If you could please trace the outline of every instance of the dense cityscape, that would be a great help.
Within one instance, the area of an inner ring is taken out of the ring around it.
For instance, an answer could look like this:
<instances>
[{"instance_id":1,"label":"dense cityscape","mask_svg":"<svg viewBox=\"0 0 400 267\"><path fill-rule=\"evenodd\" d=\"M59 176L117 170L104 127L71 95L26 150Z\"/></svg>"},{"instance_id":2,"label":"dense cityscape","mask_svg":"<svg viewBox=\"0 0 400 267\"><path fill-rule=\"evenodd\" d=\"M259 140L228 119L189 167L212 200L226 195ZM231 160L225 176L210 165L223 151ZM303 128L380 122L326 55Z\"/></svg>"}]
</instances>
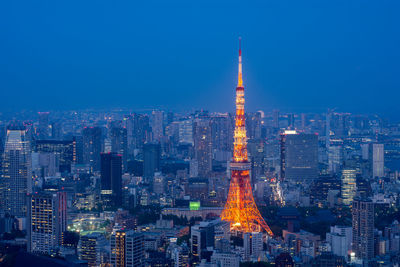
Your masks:
<instances>
[{"instance_id":1,"label":"dense cityscape","mask_svg":"<svg viewBox=\"0 0 400 267\"><path fill-rule=\"evenodd\" d=\"M201 110L190 112L173 112L166 110L151 110L136 112L123 109L25 112L2 114L0 131L1 149L1 262L6 266L205 266L397 266L400 262L400 180L400 125L377 115L354 114L328 109L323 113L286 113L275 110L244 112L245 97L242 76L241 50L239 50L239 71L236 92L236 113L218 113Z\"/></svg>"},{"instance_id":2,"label":"dense cityscape","mask_svg":"<svg viewBox=\"0 0 400 267\"><path fill-rule=\"evenodd\" d=\"M185 0L107 1L103 0L35 1L0 1L0 267L336 267L400 267L400 5L400 1L334 0L251 0Z\"/></svg>"}]
</instances>

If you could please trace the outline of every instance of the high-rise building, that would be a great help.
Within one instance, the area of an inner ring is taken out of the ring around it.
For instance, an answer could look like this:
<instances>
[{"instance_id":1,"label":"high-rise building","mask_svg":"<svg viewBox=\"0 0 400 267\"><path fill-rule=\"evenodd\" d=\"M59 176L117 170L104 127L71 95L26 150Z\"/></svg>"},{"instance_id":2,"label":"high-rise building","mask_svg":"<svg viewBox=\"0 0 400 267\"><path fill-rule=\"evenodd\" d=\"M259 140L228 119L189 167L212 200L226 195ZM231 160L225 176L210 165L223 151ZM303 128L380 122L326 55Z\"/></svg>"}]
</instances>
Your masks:
<instances>
[{"instance_id":1,"label":"high-rise building","mask_svg":"<svg viewBox=\"0 0 400 267\"><path fill-rule=\"evenodd\" d=\"M89 267L95 267L99 266L107 261L107 255L108 255L107 251L108 243L106 239L102 233L97 232L93 232L86 235L81 236L78 244L78 248L79 258L82 260L87 261Z\"/></svg>"},{"instance_id":2,"label":"high-rise building","mask_svg":"<svg viewBox=\"0 0 400 267\"><path fill-rule=\"evenodd\" d=\"M244 233L243 237L244 251L244 257L245 261L252 261L252 258L253 259L257 261L263 250L263 234L260 232L253 232L251 233Z\"/></svg>"},{"instance_id":3,"label":"high-rise building","mask_svg":"<svg viewBox=\"0 0 400 267\"><path fill-rule=\"evenodd\" d=\"M364 260L369 260L374 257L374 204L371 200L367 199L355 198L352 204L352 227L353 231L352 235L353 237L352 244L353 252L355 252L357 258Z\"/></svg>"},{"instance_id":4,"label":"high-rise building","mask_svg":"<svg viewBox=\"0 0 400 267\"><path fill-rule=\"evenodd\" d=\"M247 142L245 120L244 103L245 103L243 82L242 77L242 65L241 48L239 48L239 59L238 82L236 89L236 113L235 122L233 158L230 164L231 178L227 201L221 215L221 219L224 221L229 222L232 230L243 232L242 233L259 231L263 228L271 237L273 234L269 227L261 215L254 200L250 178L250 164L248 160Z\"/></svg>"},{"instance_id":5,"label":"high-rise building","mask_svg":"<svg viewBox=\"0 0 400 267\"><path fill-rule=\"evenodd\" d=\"M69 141L57 140L36 140L34 143L34 152L41 153L49 153L55 155L58 163L58 171L62 173L65 172L71 172L71 166L74 161L74 140Z\"/></svg>"},{"instance_id":6,"label":"high-rise building","mask_svg":"<svg viewBox=\"0 0 400 267\"><path fill-rule=\"evenodd\" d=\"M102 132L101 128L97 127L85 127L82 132L83 136L83 160L85 164L89 164L91 171L100 171L100 154L102 151Z\"/></svg>"},{"instance_id":7,"label":"high-rise building","mask_svg":"<svg viewBox=\"0 0 400 267\"><path fill-rule=\"evenodd\" d=\"M371 160L372 170L372 177L384 177L384 145L382 144L371 144L371 146L369 150L371 154L370 155L369 159Z\"/></svg>"},{"instance_id":8,"label":"high-rise building","mask_svg":"<svg viewBox=\"0 0 400 267\"><path fill-rule=\"evenodd\" d=\"M337 173L341 169L343 161L343 149L342 144L343 146L343 141L341 140L330 140L331 144L328 147L328 168L329 172L333 174Z\"/></svg>"},{"instance_id":9,"label":"high-rise building","mask_svg":"<svg viewBox=\"0 0 400 267\"><path fill-rule=\"evenodd\" d=\"M232 152L233 136L233 130L232 119L230 114L226 113L227 114L219 114L216 116L212 117L211 121L212 135L212 147L214 151L221 151Z\"/></svg>"},{"instance_id":10,"label":"high-rise building","mask_svg":"<svg viewBox=\"0 0 400 267\"><path fill-rule=\"evenodd\" d=\"M101 153L101 192L102 200L109 205L114 206L120 207L122 204L122 157L120 154L112 153Z\"/></svg>"},{"instance_id":11,"label":"high-rise building","mask_svg":"<svg viewBox=\"0 0 400 267\"><path fill-rule=\"evenodd\" d=\"M204 258L207 251L207 247L214 247L214 238L215 232L214 224L213 224L209 222L202 222L198 225L194 225L196 226L191 227L191 252L195 262L199 262L200 260Z\"/></svg>"},{"instance_id":12,"label":"high-rise building","mask_svg":"<svg viewBox=\"0 0 400 267\"><path fill-rule=\"evenodd\" d=\"M192 144L192 146L194 142L193 139L193 121L189 119L178 122L180 123L179 124L179 142L182 143Z\"/></svg>"},{"instance_id":13,"label":"high-rise building","mask_svg":"<svg viewBox=\"0 0 400 267\"><path fill-rule=\"evenodd\" d=\"M7 134L3 156L1 187L1 195L0 200L4 210L11 215L18 217L25 217L27 212L26 200L26 196L31 193L32 189L31 158L31 154L29 142L26 133L25 128L20 126L12 125L8 127Z\"/></svg>"},{"instance_id":14,"label":"high-rise building","mask_svg":"<svg viewBox=\"0 0 400 267\"><path fill-rule=\"evenodd\" d=\"M29 223L27 224L28 232L28 251L33 253L46 254L50 255L56 252L61 240L61 233L66 230L66 204L65 193L61 192L60 193L54 194L46 193L32 194L29 199L28 216Z\"/></svg>"},{"instance_id":15,"label":"high-rise building","mask_svg":"<svg viewBox=\"0 0 400 267\"><path fill-rule=\"evenodd\" d=\"M273 127L277 129L278 127L279 129L279 110L273 110L272 118L273 120L272 125L273 123Z\"/></svg>"},{"instance_id":16,"label":"high-rise building","mask_svg":"<svg viewBox=\"0 0 400 267\"><path fill-rule=\"evenodd\" d=\"M356 196L357 186L356 181L357 183L356 176L356 170L352 168L347 168L347 167L342 170L341 187L341 192L344 206L345 205L351 205L352 202L354 197Z\"/></svg>"},{"instance_id":17,"label":"high-rise building","mask_svg":"<svg viewBox=\"0 0 400 267\"><path fill-rule=\"evenodd\" d=\"M153 137L153 141L160 142L161 142L164 135L163 122L164 113L161 111L154 110L151 115L151 125Z\"/></svg>"},{"instance_id":18,"label":"high-rise building","mask_svg":"<svg viewBox=\"0 0 400 267\"><path fill-rule=\"evenodd\" d=\"M49 129L50 131L49 124L49 112L40 112L38 113L39 117L39 125L37 131L37 135L39 139L48 139L49 137Z\"/></svg>"},{"instance_id":19,"label":"high-rise building","mask_svg":"<svg viewBox=\"0 0 400 267\"><path fill-rule=\"evenodd\" d=\"M110 261L112 266L117 267L139 267L144 266L144 235L140 233L135 233L133 230L129 231L119 230L114 232L111 236L110 240L111 254Z\"/></svg>"},{"instance_id":20,"label":"high-rise building","mask_svg":"<svg viewBox=\"0 0 400 267\"><path fill-rule=\"evenodd\" d=\"M127 138L128 148L129 154L134 154L134 149L141 149L144 143L151 140L150 136L151 132L149 117L147 114L140 114L134 113L124 118L124 122L123 124L127 130Z\"/></svg>"},{"instance_id":21,"label":"high-rise building","mask_svg":"<svg viewBox=\"0 0 400 267\"><path fill-rule=\"evenodd\" d=\"M335 255L344 257L346 258L351 250L352 236L352 227L342 226L331 226L330 231L331 232L326 234L326 241L330 244L332 253Z\"/></svg>"},{"instance_id":22,"label":"high-rise building","mask_svg":"<svg viewBox=\"0 0 400 267\"><path fill-rule=\"evenodd\" d=\"M127 129L122 127L113 127L112 126L110 135L111 141L111 152L117 153L121 155L122 155L122 170L126 170L127 166L128 150Z\"/></svg>"},{"instance_id":23,"label":"high-rise building","mask_svg":"<svg viewBox=\"0 0 400 267\"><path fill-rule=\"evenodd\" d=\"M143 158L144 162L143 173L144 178L149 181L152 181L155 172L157 172L161 170L161 148L160 144L149 143L145 143L143 147Z\"/></svg>"},{"instance_id":24,"label":"high-rise building","mask_svg":"<svg viewBox=\"0 0 400 267\"><path fill-rule=\"evenodd\" d=\"M249 139L257 139L261 138L261 112L256 112L254 113L247 113L246 116L246 128L247 134Z\"/></svg>"},{"instance_id":25,"label":"high-rise building","mask_svg":"<svg viewBox=\"0 0 400 267\"><path fill-rule=\"evenodd\" d=\"M314 134L299 134L294 131L287 131L281 135L281 179L300 183L313 180L317 178L319 174L318 167L318 136Z\"/></svg>"},{"instance_id":26,"label":"high-rise building","mask_svg":"<svg viewBox=\"0 0 400 267\"><path fill-rule=\"evenodd\" d=\"M212 170L212 146L211 131L210 122L207 120L198 120L195 124L194 142L195 148L195 158L198 163L198 170L199 176L206 177Z\"/></svg>"}]
</instances>

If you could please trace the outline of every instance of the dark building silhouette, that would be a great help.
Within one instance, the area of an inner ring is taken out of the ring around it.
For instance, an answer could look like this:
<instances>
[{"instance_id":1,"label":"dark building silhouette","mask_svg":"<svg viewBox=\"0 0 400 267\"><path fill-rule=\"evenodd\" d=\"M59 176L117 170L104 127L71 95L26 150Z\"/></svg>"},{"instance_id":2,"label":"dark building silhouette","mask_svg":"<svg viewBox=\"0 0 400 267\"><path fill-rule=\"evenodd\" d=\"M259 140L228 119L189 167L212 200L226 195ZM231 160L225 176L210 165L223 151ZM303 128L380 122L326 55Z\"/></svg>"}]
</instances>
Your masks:
<instances>
[{"instance_id":1,"label":"dark building silhouette","mask_svg":"<svg viewBox=\"0 0 400 267\"><path fill-rule=\"evenodd\" d=\"M102 133L101 128L97 127L85 127L82 132L83 138L83 164L89 164L92 172L100 170L100 154L102 151Z\"/></svg>"},{"instance_id":2,"label":"dark building silhouette","mask_svg":"<svg viewBox=\"0 0 400 267\"><path fill-rule=\"evenodd\" d=\"M207 177L207 176L212 170L212 146L211 131L210 122L207 120L200 120L196 122L194 137L195 157L198 164L198 172L199 176L203 177Z\"/></svg>"},{"instance_id":3,"label":"dark building silhouette","mask_svg":"<svg viewBox=\"0 0 400 267\"><path fill-rule=\"evenodd\" d=\"M122 155L122 169L125 171L127 167L128 150L127 129L119 126L115 126L111 128L110 136L111 140L111 151Z\"/></svg>"},{"instance_id":4,"label":"dark building silhouette","mask_svg":"<svg viewBox=\"0 0 400 267\"><path fill-rule=\"evenodd\" d=\"M37 135L39 139L48 139L49 137L49 130L50 132L49 123L49 112L38 112L39 118L39 125L37 129Z\"/></svg>"},{"instance_id":5,"label":"dark building silhouette","mask_svg":"<svg viewBox=\"0 0 400 267\"><path fill-rule=\"evenodd\" d=\"M292 258L289 253L282 253L276 257L275 262L275 266L278 267L290 267L294 266L294 263Z\"/></svg>"},{"instance_id":6,"label":"dark building silhouette","mask_svg":"<svg viewBox=\"0 0 400 267\"><path fill-rule=\"evenodd\" d=\"M303 182L313 180L318 178L318 136L314 134L298 134L292 131L287 131L281 135L281 179L283 179L295 182Z\"/></svg>"},{"instance_id":7,"label":"dark building silhouette","mask_svg":"<svg viewBox=\"0 0 400 267\"><path fill-rule=\"evenodd\" d=\"M120 154L112 153L101 153L101 195L103 202L107 205L116 206L118 207L122 205L122 157Z\"/></svg>"},{"instance_id":8,"label":"dark building silhouette","mask_svg":"<svg viewBox=\"0 0 400 267\"><path fill-rule=\"evenodd\" d=\"M161 167L161 148L160 144L149 143L145 143L143 147L143 160L144 158L143 174L144 178L148 181L152 181L153 176L154 178L154 173L160 171Z\"/></svg>"}]
</instances>

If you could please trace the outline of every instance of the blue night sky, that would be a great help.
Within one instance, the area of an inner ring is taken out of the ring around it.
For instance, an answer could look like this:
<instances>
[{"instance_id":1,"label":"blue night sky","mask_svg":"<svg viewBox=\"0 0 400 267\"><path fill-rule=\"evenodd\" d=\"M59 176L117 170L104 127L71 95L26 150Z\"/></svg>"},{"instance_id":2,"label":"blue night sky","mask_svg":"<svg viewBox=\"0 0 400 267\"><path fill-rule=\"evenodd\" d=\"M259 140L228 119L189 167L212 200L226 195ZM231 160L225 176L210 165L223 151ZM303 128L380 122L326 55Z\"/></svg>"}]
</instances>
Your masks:
<instances>
[{"instance_id":1,"label":"blue night sky","mask_svg":"<svg viewBox=\"0 0 400 267\"><path fill-rule=\"evenodd\" d=\"M281 108L280 110L307 112L337 108L341 111L379 113L399 119L400 75L400 1L335 0L295 1L278 0L248 1L116 1L13 1L0 2L0 82L1 110L35 109L40 110L58 109L126 107L134 109L153 108L165 108L179 111L195 108L204 108L214 111L233 111L237 68L238 35L243 37L244 80L248 110Z\"/></svg>"}]
</instances>

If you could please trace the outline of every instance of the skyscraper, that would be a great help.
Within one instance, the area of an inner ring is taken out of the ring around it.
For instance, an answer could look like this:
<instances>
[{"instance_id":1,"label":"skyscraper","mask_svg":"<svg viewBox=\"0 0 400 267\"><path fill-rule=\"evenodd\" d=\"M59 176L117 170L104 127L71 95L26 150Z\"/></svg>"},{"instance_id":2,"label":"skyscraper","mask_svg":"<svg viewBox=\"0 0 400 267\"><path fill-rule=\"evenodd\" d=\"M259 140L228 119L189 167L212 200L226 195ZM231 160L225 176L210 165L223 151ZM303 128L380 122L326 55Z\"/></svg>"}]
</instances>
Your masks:
<instances>
[{"instance_id":1,"label":"skyscraper","mask_svg":"<svg viewBox=\"0 0 400 267\"><path fill-rule=\"evenodd\" d=\"M122 169L125 170L127 166L128 150L127 129L122 127L115 126L111 128L110 139L111 137L111 152L117 153L121 155L122 155Z\"/></svg>"},{"instance_id":2,"label":"skyscraper","mask_svg":"<svg viewBox=\"0 0 400 267\"><path fill-rule=\"evenodd\" d=\"M302 182L314 180L318 177L318 136L314 134L299 134L294 131L287 131L281 135L281 179L285 179L294 182Z\"/></svg>"},{"instance_id":3,"label":"skyscraper","mask_svg":"<svg viewBox=\"0 0 400 267\"><path fill-rule=\"evenodd\" d=\"M357 188L356 179L356 171L355 169L346 167L342 170L341 181L341 188L343 203L345 205L349 205L352 203L353 199L356 195Z\"/></svg>"},{"instance_id":4,"label":"skyscraper","mask_svg":"<svg viewBox=\"0 0 400 267\"><path fill-rule=\"evenodd\" d=\"M38 113L39 117L39 125L37 131L37 135L39 139L48 139L49 137L49 129L50 131L49 124L49 112L40 112Z\"/></svg>"},{"instance_id":5,"label":"skyscraper","mask_svg":"<svg viewBox=\"0 0 400 267\"><path fill-rule=\"evenodd\" d=\"M55 140L36 140L34 143L34 152L43 153L50 153L56 155L59 167L58 171L62 173L63 172L71 172L71 166L74 161L74 140L69 141Z\"/></svg>"},{"instance_id":6,"label":"skyscraper","mask_svg":"<svg viewBox=\"0 0 400 267\"><path fill-rule=\"evenodd\" d=\"M382 144L371 144L371 146L369 150L371 154L369 158L371 160L372 170L372 178L377 177L384 177L384 145Z\"/></svg>"},{"instance_id":7,"label":"skyscraper","mask_svg":"<svg viewBox=\"0 0 400 267\"><path fill-rule=\"evenodd\" d=\"M159 142L161 141L163 136L164 136L163 124L163 119L164 113L161 111L154 110L151 115L151 125L153 136L153 140L157 142Z\"/></svg>"},{"instance_id":8,"label":"skyscraper","mask_svg":"<svg viewBox=\"0 0 400 267\"><path fill-rule=\"evenodd\" d=\"M143 156L144 162L143 175L146 180L150 181L154 178L154 173L160 171L161 165L161 148L160 144L148 143L143 145Z\"/></svg>"},{"instance_id":9,"label":"skyscraper","mask_svg":"<svg viewBox=\"0 0 400 267\"><path fill-rule=\"evenodd\" d=\"M352 246L357 258L365 260L368 260L374 257L374 204L371 200L367 199L356 198L353 202L352 207L352 217L353 239Z\"/></svg>"},{"instance_id":10,"label":"skyscraper","mask_svg":"<svg viewBox=\"0 0 400 267\"><path fill-rule=\"evenodd\" d=\"M136 233L133 231L129 231L119 230L114 232L111 236L110 240L111 254L111 265L117 267L139 267L144 266L144 235L140 233Z\"/></svg>"},{"instance_id":11,"label":"skyscraper","mask_svg":"<svg viewBox=\"0 0 400 267\"><path fill-rule=\"evenodd\" d=\"M212 148L211 129L209 120L198 120L195 124L194 142L195 146L195 157L198 163L198 172L199 176L206 177L212 170Z\"/></svg>"},{"instance_id":12,"label":"skyscraper","mask_svg":"<svg viewBox=\"0 0 400 267\"><path fill-rule=\"evenodd\" d=\"M238 82L236 90L236 113L234 137L234 149L233 158L230 164L231 176L230 186L227 201L221 215L221 219L230 223L231 229L243 232L250 232L259 231L263 228L271 237L273 234L269 227L261 215L255 203L250 182L250 163L248 162L246 129L245 125L244 98L244 90L242 76L242 65L241 50L239 47L239 61Z\"/></svg>"},{"instance_id":13,"label":"skyscraper","mask_svg":"<svg viewBox=\"0 0 400 267\"><path fill-rule=\"evenodd\" d=\"M100 154L102 151L102 133L101 128L97 127L85 127L83 130L83 160L85 164L89 164L91 171L99 171L100 169Z\"/></svg>"},{"instance_id":14,"label":"skyscraper","mask_svg":"<svg viewBox=\"0 0 400 267\"><path fill-rule=\"evenodd\" d=\"M28 211L28 251L33 253L46 254L51 254L56 251L61 240L61 234L66 225L66 211L63 206L65 202L64 203L63 195L52 194L48 193L41 193L39 194L34 194L30 196Z\"/></svg>"},{"instance_id":15,"label":"skyscraper","mask_svg":"<svg viewBox=\"0 0 400 267\"><path fill-rule=\"evenodd\" d=\"M106 204L119 207L122 205L122 157L120 154L112 153L101 153L101 193L102 199Z\"/></svg>"},{"instance_id":16,"label":"skyscraper","mask_svg":"<svg viewBox=\"0 0 400 267\"><path fill-rule=\"evenodd\" d=\"M263 234L259 232L254 232L250 233L246 233L243 235L244 249L244 257L245 261L250 261L253 259L258 260L258 259L260 255L263 250Z\"/></svg>"},{"instance_id":17,"label":"skyscraper","mask_svg":"<svg viewBox=\"0 0 400 267\"><path fill-rule=\"evenodd\" d=\"M194 142L193 139L193 121L189 119L178 122L180 123L179 124L179 142L182 143L192 144L192 146Z\"/></svg>"},{"instance_id":18,"label":"skyscraper","mask_svg":"<svg viewBox=\"0 0 400 267\"><path fill-rule=\"evenodd\" d=\"M87 261L89 267L95 267L99 266L104 263L105 263L106 259L108 242L102 233L97 232L94 232L81 236L79 242L78 247L79 259Z\"/></svg>"},{"instance_id":19,"label":"skyscraper","mask_svg":"<svg viewBox=\"0 0 400 267\"><path fill-rule=\"evenodd\" d=\"M6 212L7 212L11 215L18 217L25 217L27 212L26 201L26 196L31 193L32 187L31 160L31 155L29 142L24 127L15 125L12 125L8 127L6 140L3 157L3 168L1 186L1 198L2 206Z\"/></svg>"}]
</instances>

